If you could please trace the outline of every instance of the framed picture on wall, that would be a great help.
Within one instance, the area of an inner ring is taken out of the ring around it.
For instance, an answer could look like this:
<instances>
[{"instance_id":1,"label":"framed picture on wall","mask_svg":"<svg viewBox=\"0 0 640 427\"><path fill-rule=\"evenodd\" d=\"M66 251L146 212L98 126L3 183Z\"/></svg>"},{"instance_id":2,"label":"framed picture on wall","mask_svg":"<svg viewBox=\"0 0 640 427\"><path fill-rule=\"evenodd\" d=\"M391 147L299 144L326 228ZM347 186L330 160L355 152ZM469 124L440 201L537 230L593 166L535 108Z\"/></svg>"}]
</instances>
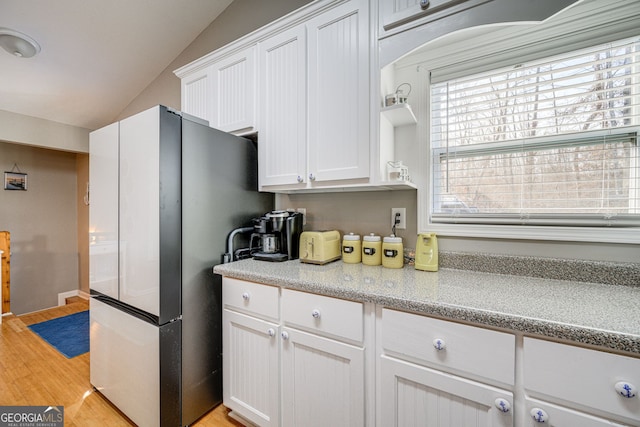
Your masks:
<instances>
[{"instance_id":1,"label":"framed picture on wall","mask_svg":"<svg viewBox=\"0 0 640 427\"><path fill-rule=\"evenodd\" d=\"M4 190L18 190L27 191L27 173L8 172L4 172Z\"/></svg>"}]
</instances>

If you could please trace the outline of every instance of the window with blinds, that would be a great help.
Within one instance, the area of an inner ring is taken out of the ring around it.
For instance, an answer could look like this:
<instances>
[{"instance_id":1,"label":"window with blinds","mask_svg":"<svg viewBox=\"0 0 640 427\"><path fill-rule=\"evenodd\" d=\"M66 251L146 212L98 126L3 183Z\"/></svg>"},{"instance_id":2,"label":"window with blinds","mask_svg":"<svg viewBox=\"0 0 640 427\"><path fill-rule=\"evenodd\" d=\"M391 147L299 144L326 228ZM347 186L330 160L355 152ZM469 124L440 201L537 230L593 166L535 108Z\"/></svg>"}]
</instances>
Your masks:
<instances>
[{"instance_id":1,"label":"window with blinds","mask_svg":"<svg viewBox=\"0 0 640 427\"><path fill-rule=\"evenodd\" d=\"M432 180L431 223L505 224L587 226L640 226L640 161L638 145L640 118L640 37L585 49L554 57L448 81L431 84L431 130Z\"/></svg>"}]
</instances>

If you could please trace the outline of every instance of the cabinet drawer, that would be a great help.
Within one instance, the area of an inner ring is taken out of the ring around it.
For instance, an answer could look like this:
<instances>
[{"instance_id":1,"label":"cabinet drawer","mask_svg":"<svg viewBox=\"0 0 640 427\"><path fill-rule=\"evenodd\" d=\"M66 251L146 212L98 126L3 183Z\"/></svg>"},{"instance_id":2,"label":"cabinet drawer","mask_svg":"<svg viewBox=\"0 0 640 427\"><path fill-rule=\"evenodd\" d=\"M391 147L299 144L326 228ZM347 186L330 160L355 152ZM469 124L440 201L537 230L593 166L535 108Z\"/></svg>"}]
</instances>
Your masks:
<instances>
[{"instance_id":1,"label":"cabinet drawer","mask_svg":"<svg viewBox=\"0 0 640 427\"><path fill-rule=\"evenodd\" d=\"M255 283L232 278L223 277L223 304L227 307L253 314L274 319L279 319L279 287Z\"/></svg>"},{"instance_id":2,"label":"cabinet drawer","mask_svg":"<svg viewBox=\"0 0 640 427\"><path fill-rule=\"evenodd\" d=\"M590 410L597 410L628 422L633 419L634 423L640 422L640 396L625 398L615 390L616 383L628 383L640 388L640 359L624 356L531 338L524 338L524 385L531 395L541 397L552 402L560 402L566 405L571 405Z\"/></svg>"},{"instance_id":3,"label":"cabinet drawer","mask_svg":"<svg viewBox=\"0 0 640 427\"><path fill-rule=\"evenodd\" d=\"M606 419L600 418L549 403L528 398L525 401L525 414L526 421L524 427L534 427L538 426L542 423L552 427L557 426L597 427L624 427L620 424L616 424ZM547 421L542 422L542 418Z\"/></svg>"},{"instance_id":4,"label":"cabinet drawer","mask_svg":"<svg viewBox=\"0 0 640 427\"><path fill-rule=\"evenodd\" d=\"M493 331L477 327L469 326L389 309L382 309L382 347L385 353L419 363L425 363L456 373L473 375L490 381L510 385L514 385L515 365L515 335Z\"/></svg>"},{"instance_id":5,"label":"cabinet drawer","mask_svg":"<svg viewBox=\"0 0 640 427\"><path fill-rule=\"evenodd\" d=\"M363 342L363 304L356 302L302 292L284 289L282 295L282 318L285 323L292 326L297 326L311 331L359 342Z\"/></svg>"}]
</instances>

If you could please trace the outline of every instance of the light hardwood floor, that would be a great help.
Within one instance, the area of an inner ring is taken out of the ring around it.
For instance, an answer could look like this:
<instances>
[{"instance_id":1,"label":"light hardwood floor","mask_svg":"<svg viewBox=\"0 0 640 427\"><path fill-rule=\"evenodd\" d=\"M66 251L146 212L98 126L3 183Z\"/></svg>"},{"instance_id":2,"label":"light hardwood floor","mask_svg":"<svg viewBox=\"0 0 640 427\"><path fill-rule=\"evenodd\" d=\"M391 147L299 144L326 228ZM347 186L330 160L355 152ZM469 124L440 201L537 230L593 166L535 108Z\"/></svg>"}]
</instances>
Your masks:
<instances>
[{"instance_id":1,"label":"light hardwood floor","mask_svg":"<svg viewBox=\"0 0 640 427\"><path fill-rule=\"evenodd\" d=\"M28 325L59 317L88 309L88 302L77 297L64 306L20 316L4 316L0 331L0 405L39 406L64 405L65 426L77 427L106 426L133 426L135 425L113 406L101 395L94 391L89 381L89 353L69 359L62 355L30 330ZM222 404L194 423L194 427L225 426L241 426L227 416L227 409Z\"/></svg>"}]
</instances>

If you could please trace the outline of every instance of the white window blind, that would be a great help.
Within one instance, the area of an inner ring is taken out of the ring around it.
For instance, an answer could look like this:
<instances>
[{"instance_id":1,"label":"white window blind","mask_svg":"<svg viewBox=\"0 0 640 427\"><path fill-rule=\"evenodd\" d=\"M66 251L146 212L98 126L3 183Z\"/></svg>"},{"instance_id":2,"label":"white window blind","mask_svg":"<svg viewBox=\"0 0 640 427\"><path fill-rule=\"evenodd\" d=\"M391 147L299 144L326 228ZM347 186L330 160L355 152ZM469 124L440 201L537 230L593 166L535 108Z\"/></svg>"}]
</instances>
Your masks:
<instances>
[{"instance_id":1,"label":"white window blind","mask_svg":"<svg viewBox=\"0 0 640 427\"><path fill-rule=\"evenodd\" d=\"M431 222L588 226L640 226L640 165L638 145L638 133L640 121L640 39L636 37L533 62L433 84L431 92L431 113L432 185Z\"/></svg>"}]
</instances>

